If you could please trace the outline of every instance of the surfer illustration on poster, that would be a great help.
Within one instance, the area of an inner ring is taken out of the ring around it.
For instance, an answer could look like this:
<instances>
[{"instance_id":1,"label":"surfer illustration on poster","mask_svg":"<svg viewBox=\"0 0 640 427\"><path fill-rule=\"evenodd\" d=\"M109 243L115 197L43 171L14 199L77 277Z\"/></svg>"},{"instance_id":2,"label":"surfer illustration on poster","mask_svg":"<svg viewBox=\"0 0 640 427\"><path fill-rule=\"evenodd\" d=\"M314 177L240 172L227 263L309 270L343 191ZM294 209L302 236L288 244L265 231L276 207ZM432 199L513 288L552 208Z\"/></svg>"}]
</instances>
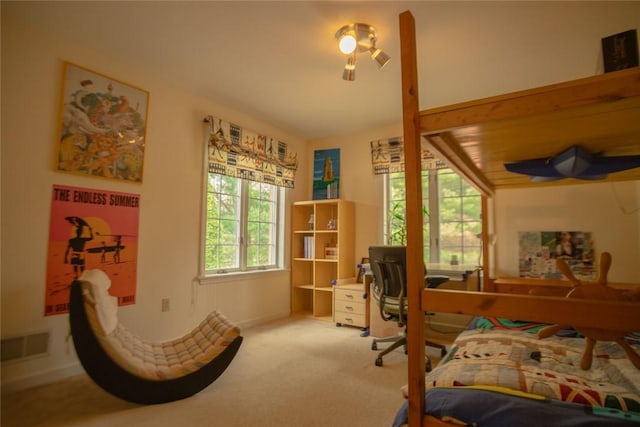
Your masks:
<instances>
[{"instance_id":1,"label":"surfer illustration on poster","mask_svg":"<svg viewBox=\"0 0 640 427\"><path fill-rule=\"evenodd\" d=\"M65 219L75 227L75 236L69 239L64 258L64 264L70 263L73 268L74 278L78 278L81 273L85 270L85 259L84 252L85 244L94 238L93 231L90 225L82 218L75 216L67 216ZM88 236L83 235L85 227L88 231Z\"/></svg>"},{"instance_id":2,"label":"surfer illustration on poster","mask_svg":"<svg viewBox=\"0 0 640 427\"><path fill-rule=\"evenodd\" d=\"M89 247L85 249L85 245L90 241L94 239L94 233L92 227L82 218L75 216L69 216L64 218L75 227L75 236L69 239L64 258L64 264L70 263L73 266L74 278L78 278L85 269L86 260L85 259L85 252L90 254L101 253L101 263L106 263L106 253L113 252L113 260L116 264L121 262L120 251L126 247L122 243L122 235L103 234L99 232L95 232L95 236L112 237L114 241L114 245L107 245L105 241L102 241L100 246ZM136 237L134 236L126 235L126 237ZM84 232L85 228L88 232Z\"/></svg>"},{"instance_id":3,"label":"surfer illustration on poster","mask_svg":"<svg viewBox=\"0 0 640 427\"><path fill-rule=\"evenodd\" d=\"M54 315L68 312L69 291L72 282L81 276L83 271L98 268L106 273L112 281L110 294L118 298L118 305L135 304L135 294L137 270L137 256L140 195L131 193L113 192L107 190L54 185L51 195L51 209L45 295L45 315Z\"/></svg>"},{"instance_id":4,"label":"surfer illustration on poster","mask_svg":"<svg viewBox=\"0 0 640 427\"><path fill-rule=\"evenodd\" d=\"M101 234L100 232L96 232L96 235L105 237L113 237L114 245L108 245L103 240L101 246L93 247L87 249L87 252L92 253L101 253L101 263L107 263L106 254L113 251L113 260L116 264L121 262L120 253L126 247L122 243L122 237L137 237L134 235L108 234Z\"/></svg>"}]
</instances>

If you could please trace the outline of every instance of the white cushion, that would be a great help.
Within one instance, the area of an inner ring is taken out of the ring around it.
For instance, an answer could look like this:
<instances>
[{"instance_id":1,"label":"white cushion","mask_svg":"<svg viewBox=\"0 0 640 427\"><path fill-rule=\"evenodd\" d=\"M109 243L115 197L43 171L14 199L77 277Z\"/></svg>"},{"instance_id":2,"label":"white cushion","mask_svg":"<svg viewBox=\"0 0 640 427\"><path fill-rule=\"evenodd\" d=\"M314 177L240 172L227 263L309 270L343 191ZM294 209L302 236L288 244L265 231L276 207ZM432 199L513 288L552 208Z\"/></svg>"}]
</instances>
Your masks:
<instances>
[{"instance_id":1,"label":"white cushion","mask_svg":"<svg viewBox=\"0 0 640 427\"><path fill-rule=\"evenodd\" d=\"M86 281L91 284L94 298L96 303L96 311L98 319L102 327L106 334L110 334L116 327L118 322L117 315L117 309L118 307L117 298L110 295L108 291L111 285L111 281L104 271L97 269L85 270L79 278L79 280Z\"/></svg>"}]
</instances>

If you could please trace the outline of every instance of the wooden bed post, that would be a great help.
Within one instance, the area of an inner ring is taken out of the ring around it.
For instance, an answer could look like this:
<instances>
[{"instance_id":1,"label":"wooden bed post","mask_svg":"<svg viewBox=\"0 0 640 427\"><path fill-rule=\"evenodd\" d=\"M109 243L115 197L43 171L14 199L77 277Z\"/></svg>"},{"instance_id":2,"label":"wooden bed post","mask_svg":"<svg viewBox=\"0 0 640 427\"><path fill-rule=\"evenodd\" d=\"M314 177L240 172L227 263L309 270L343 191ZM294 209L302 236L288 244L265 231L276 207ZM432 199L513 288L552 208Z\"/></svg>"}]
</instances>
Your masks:
<instances>
[{"instance_id":1,"label":"wooden bed post","mask_svg":"<svg viewBox=\"0 0 640 427\"><path fill-rule=\"evenodd\" d=\"M424 313L421 307L421 296L424 284L423 234L420 133L418 128L419 106L416 50L415 19L409 11L399 14L401 50L403 121L406 201L407 251L407 272L408 324L412 326L407 328L408 346L409 427L421 426L424 412L425 396L425 346L418 343L424 343L425 326L424 321Z\"/></svg>"},{"instance_id":2,"label":"wooden bed post","mask_svg":"<svg viewBox=\"0 0 640 427\"><path fill-rule=\"evenodd\" d=\"M482 263L481 267L482 287L476 291L480 291L484 289L488 289L490 266L490 255L489 251L490 247L489 232L489 223L488 200L488 196L485 194L481 194L481 212L482 230L481 234L482 248Z\"/></svg>"}]
</instances>

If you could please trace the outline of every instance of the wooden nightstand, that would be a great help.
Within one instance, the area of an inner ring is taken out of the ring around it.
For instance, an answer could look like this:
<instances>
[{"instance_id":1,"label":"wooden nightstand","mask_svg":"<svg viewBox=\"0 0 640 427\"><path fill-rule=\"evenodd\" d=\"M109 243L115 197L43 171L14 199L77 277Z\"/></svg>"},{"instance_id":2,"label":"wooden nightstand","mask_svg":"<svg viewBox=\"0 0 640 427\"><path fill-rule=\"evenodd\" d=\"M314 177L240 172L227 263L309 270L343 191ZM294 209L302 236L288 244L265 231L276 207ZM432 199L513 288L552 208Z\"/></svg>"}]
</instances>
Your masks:
<instances>
[{"instance_id":1,"label":"wooden nightstand","mask_svg":"<svg viewBox=\"0 0 640 427\"><path fill-rule=\"evenodd\" d=\"M364 283L356 283L352 284L336 285L333 290L333 319L337 326L345 325L359 327L365 330L369 325L369 316L368 289Z\"/></svg>"}]
</instances>

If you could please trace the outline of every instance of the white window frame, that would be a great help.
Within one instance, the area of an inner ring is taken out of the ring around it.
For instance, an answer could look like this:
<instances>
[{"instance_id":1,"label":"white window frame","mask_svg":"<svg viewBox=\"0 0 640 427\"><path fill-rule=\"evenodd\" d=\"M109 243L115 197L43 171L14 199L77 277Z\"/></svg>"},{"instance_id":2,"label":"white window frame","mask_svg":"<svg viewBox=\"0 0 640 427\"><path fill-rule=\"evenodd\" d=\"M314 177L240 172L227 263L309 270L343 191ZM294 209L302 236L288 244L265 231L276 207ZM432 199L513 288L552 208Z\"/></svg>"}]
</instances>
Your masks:
<instances>
[{"instance_id":1,"label":"white window frame","mask_svg":"<svg viewBox=\"0 0 640 427\"><path fill-rule=\"evenodd\" d=\"M429 193L428 198L429 206L425 206L429 214L428 220L429 228L429 241L423 243L429 246L429 263L449 263L451 260L440 260L441 247L440 238L440 197L437 173L428 173L429 187ZM391 235L391 223L389 215L392 209L390 195L391 191L390 186L391 174L384 175L383 186L383 203L385 208L384 223L384 240L388 245ZM464 259L459 262L465 265L480 265L480 260L472 260ZM478 243L480 254L482 253L482 245L480 237ZM482 219L478 218L481 227L482 225ZM478 194L480 204L482 195ZM466 247L463 243L462 248ZM426 195L423 194L423 200Z\"/></svg>"},{"instance_id":2,"label":"white window frame","mask_svg":"<svg viewBox=\"0 0 640 427\"><path fill-rule=\"evenodd\" d=\"M208 214L207 209L208 185L209 176L214 174L205 169L203 181L200 237L200 242L199 280L201 284L206 284L239 279L248 276L259 274L267 274L282 271L283 263L284 221L284 213L285 193L284 188L275 186L276 207L275 222L275 245L274 254L275 260L273 264L251 267L247 267L247 241L246 237L248 232L248 187L251 181L235 178L239 181L240 189L240 218L238 242L238 268L207 270L205 266L206 258L206 235Z\"/></svg>"}]
</instances>

